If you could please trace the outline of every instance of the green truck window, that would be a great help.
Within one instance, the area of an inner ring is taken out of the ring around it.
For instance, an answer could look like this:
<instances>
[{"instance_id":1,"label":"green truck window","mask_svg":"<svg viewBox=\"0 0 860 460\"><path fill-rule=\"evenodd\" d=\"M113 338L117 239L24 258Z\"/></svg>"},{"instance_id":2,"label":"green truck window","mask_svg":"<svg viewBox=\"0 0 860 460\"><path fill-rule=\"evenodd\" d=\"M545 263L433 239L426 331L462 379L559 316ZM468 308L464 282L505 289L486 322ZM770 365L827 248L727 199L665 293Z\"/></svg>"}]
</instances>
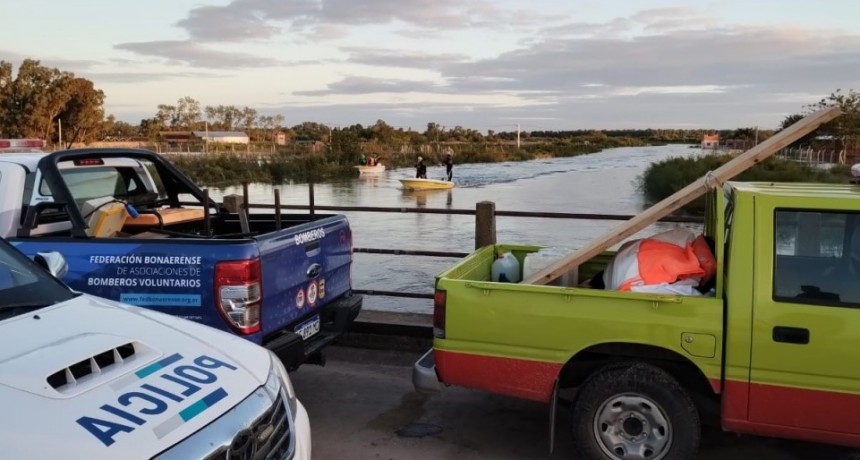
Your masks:
<instances>
[{"instance_id":1,"label":"green truck window","mask_svg":"<svg viewBox=\"0 0 860 460\"><path fill-rule=\"evenodd\" d=\"M773 297L775 301L816 305L848 307L860 307L860 213L777 210L775 214L774 276Z\"/></svg>"}]
</instances>

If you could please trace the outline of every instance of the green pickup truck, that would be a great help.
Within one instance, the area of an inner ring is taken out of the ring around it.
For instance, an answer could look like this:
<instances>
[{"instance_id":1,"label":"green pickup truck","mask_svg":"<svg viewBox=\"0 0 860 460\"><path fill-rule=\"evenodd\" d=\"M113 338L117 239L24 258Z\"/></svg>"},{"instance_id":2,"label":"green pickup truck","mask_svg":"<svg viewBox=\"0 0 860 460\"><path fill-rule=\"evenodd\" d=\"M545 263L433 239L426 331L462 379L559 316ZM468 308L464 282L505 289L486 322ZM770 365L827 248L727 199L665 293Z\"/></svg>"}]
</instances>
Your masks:
<instances>
[{"instance_id":1,"label":"green pickup truck","mask_svg":"<svg viewBox=\"0 0 860 460\"><path fill-rule=\"evenodd\" d=\"M713 240L716 269L714 289L702 296L613 291L597 288L491 282L491 265L498 253L511 251L522 264L526 255L541 248L535 246L501 245L483 247L437 277L434 304L434 345L413 367L413 383L418 391L439 391L447 384L548 403L552 415L551 434L560 391L571 393L572 437L582 459L688 459L697 455L701 424L712 420L728 431L859 447L860 439L860 187L847 184L787 184L727 182L707 195L708 208L703 233ZM609 250L576 268L578 280L600 275L615 254Z\"/></svg>"}]
</instances>

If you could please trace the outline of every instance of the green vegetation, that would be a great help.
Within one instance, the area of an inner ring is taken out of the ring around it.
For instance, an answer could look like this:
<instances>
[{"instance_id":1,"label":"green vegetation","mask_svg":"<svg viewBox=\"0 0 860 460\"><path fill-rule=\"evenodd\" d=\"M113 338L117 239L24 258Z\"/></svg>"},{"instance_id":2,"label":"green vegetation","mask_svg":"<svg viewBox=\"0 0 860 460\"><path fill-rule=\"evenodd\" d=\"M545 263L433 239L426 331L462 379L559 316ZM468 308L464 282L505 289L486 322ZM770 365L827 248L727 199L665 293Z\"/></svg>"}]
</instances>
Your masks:
<instances>
[{"instance_id":1,"label":"green vegetation","mask_svg":"<svg viewBox=\"0 0 860 460\"><path fill-rule=\"evenodd\" d=\"M289 181L303 182L318 181L355 174L355 169L350 165L343 164L337 156L331 155L297 156L275 155L264 158L252 158L241 154L221 153L205 155L173 155L169 157L170 161L197 183L206 186L223 186L234 185L246 182L258 182L281 183Z\"/></svg>"},{"instance_id":2,"label":"green vegetation","mask_svg":"<svg viewBox=\"0 0 860 460\"><path fill-rule=\"evenodd\" d=\"M650 205L669 196L731 160L734 156L726 154L722 155L711 154L698 157L675 157L651 164L639 179L639 186ZM789 160L772 157L737 175L733 180L746 181L787 182L846 182L849 177L848 167L840 166L829 169L823 169ZM680 214L693 215L704 215L705 205L704 198L700 198L681 209Z\"/></svg>"}]
</instances>

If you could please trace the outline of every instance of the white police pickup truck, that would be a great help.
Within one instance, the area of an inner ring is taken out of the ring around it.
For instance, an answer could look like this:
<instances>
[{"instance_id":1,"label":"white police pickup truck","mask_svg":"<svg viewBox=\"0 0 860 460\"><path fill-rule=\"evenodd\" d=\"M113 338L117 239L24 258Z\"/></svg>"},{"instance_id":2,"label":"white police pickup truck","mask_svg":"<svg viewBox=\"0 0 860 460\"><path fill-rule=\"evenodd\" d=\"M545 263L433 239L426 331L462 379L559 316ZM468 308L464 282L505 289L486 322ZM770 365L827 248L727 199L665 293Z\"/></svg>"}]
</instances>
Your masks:
<instances>
[{"instance_id":1,"label":"white police pickup truck","mask_svg":"<svg viewBox=\"0 0 860 460\"><path fill-rule=\"evenodd\" d=\"M59 253L41 253L32 261L0 238L0 434L0 457L12 459L70 458L99 459L310 459L311 437L307 412L297 399L285 368L273 353L242 338L191 321L73 291L58 280L68 268Z\"/></svg>"}]
</instances>

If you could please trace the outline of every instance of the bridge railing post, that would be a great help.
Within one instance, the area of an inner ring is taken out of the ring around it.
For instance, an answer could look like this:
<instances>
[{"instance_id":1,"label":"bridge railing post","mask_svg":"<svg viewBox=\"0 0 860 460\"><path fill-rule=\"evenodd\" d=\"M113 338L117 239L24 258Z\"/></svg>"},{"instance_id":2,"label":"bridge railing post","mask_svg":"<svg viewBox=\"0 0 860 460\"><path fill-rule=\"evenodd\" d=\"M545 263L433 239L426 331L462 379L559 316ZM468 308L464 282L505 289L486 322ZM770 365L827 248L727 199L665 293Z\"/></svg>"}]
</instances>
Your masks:
<instances>
[{"instance_id":1,"label":"bridge railing post","mask_svg":"<svg viewBox=\"0 0 860 460\"><path fill-rule=\"evenodd\" d=\"M475 249L490 245L496 244L495 202L487 201L476 202L475 240Z\"/></svg>"}]
</instances>

